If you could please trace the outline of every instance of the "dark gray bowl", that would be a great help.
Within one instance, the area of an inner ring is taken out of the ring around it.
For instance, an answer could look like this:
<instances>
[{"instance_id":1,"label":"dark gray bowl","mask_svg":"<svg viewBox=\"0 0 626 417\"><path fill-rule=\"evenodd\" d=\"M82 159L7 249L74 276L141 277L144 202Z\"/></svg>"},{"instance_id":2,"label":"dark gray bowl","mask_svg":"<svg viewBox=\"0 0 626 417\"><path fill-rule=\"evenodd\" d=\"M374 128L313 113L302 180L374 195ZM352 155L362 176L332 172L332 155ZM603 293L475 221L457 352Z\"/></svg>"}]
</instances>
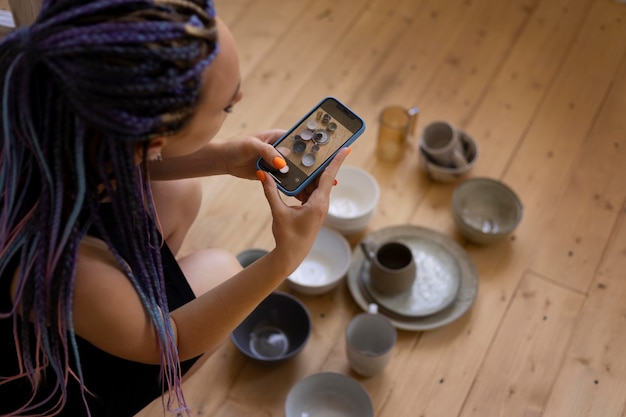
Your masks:
<instances>
[{"instance_id":1,"label":"dark gray bowl","mask_svg":"<svg viewBox=\"0 0 626 417\"><path fill-rule=\"evenodd\" d=\"M237 254L236 257L242 267L246 267L254 262L268 253L268 251L264 249L258 248L251 248L243 251Z\"/></svg>"},{"instance_id":2,"label":"dark gray bowl","mask_svg":"<svg viewBox=\"0 0 626 417\"><path fill-rule=\"evenodd\" d=\"M311 331L311 319L308 310L304 304L294 296L283 292L275 291L260 303L257 307L231 334L231 339L234 344L242 353L250 358L263 362L269 363L282 361L292 357L302 350L309 338Z\"/></svg>"}]
</instances>

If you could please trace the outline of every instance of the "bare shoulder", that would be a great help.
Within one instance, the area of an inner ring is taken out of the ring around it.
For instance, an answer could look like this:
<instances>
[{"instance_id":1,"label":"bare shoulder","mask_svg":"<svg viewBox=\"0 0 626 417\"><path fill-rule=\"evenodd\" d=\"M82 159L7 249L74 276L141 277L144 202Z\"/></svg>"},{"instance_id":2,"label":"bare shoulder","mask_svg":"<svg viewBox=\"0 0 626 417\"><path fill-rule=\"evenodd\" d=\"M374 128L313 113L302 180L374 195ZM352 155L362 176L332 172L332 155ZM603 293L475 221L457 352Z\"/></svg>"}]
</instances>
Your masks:
<instances>
[{"instance_id":1,"label":"bare shoulder","mask_svg":"<svg viewBox=\"0 0 626 417\"><path fill-rule=\"evenodd\" d=\"M141 303L139 296L106 244L102 240L87 236L81 243L78 254L73 303L74 329L77 334L99 348L112 354L126 359L150 363L158 363L159 357L152 324Z\"/></svg>"}]
</instances>

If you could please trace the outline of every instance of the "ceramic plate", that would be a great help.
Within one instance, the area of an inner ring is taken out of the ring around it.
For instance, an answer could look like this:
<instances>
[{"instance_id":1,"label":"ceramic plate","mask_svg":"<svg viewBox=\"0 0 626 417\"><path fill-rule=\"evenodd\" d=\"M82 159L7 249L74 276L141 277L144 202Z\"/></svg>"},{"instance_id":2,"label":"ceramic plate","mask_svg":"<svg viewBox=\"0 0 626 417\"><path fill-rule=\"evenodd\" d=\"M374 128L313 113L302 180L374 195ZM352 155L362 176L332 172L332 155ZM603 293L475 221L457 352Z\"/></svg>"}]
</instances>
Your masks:
<instances>
[{"instance_id":1,"label":"ceramic plate","mask_svg":"<svg viewBox=\"0 0 626 417\"><path fill-rule=\"evenodd\" d=\"M381 307L403 316L412 317L418 317L430 315L442 310L448 306L454 301L460 285L461 273L457 260L447 247L432 239L421 235L409 235L407 236L399 236L393 240L406 244L410 247L416 264L416 276L412 287L403 293L391 296L380 293L371 285L369 272L370 268L370 262L366 261L362 263L362 269L359 276L366 291L377 303Z\"/></svg>"},{"instance_id":2,"label":"ceramic plate","mask_svg":"<svg viewBox=\"0 0 626 417\"><path fill-rule=\"evenodd\" d=\"M370 303L379 304L379 311L390 319L397 328L405 330L421 331L437 328L450 323L462 316L474 303L478 290L478 276L473 262L465 250L450 238L436 231L418 226L412 225L403 225L377 230L366 237L376 243L380 243L392 240L399 240L409 245L415 254L426 248L436 248L437 262L441 262L446 259L451 263L444 266L450 271L458 271L458 288L451 302L444 308L429 315L412 317L398 313L388 306L375 299L369 292L366 286L369 265L358 245L354 251L347 282L352 296L358 305L366 312Z\"/></svg>"}]
</instances>

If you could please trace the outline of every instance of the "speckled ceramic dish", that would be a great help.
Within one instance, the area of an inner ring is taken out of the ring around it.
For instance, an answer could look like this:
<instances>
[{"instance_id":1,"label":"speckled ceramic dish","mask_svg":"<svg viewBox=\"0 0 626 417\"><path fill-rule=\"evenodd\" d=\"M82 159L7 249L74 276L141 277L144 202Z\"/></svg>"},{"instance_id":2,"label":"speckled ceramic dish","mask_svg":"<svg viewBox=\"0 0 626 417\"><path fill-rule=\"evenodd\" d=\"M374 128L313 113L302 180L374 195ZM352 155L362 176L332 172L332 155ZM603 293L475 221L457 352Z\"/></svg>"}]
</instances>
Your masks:
<instances>
[{"instance_id":1,"label":"speckled ceramic dish","mask_svg":"<svg viewBox=\"0 0 626 417\"><path fill-rule=\"evenodd\" d=\"M380 294L371 284L369 278L369 262L363 262L360 277L364 288L375 301L379 305L399 315L410 317L418 317L430 315L444 309L454 301L460 285L461 273L458 262L448 248L430 239L418 239L413 236L407 241L401 243L409 243L416 263L416 276L412 286L408 291L394 295Z\"/></svg>"},{"instance_id":2,"label":"speckled ceramic dish","mask_svg":"<svg viewBox=\"0 0 626 417\"><path fill-rule=\"evenodd\" d=\"M418 331L428 330L440 327L455 321L468 311L474 303L478 290L478 275L473 262L466 251L451 238L433 230L413 225L401 225L378 230L369 234L367 238L379 243L392 240L404 242L411 248L419 263L424 264L425 259L432 264L426 267L430 271L439 271L430 277L432 281L435 277L446 276L445 281L452 285L458 276L458 287L455 292L451 290L440 293L445 294L455 293L450 302L446 297L438 296L434 298L440 301L437 305L407 300L411 300L413 293L404 295L404 300L394 300L396 303L387 302L383 303L372 295L367 287L368 262L359 247L354 250L351 266L348 272L347 282L351 294L358 305L366 312L370 303L379 303L379 313L388 317L397 328L405 330ZM428 306L433 308L429 315L423 315ZM419 291L419 280L416 280L416 290Z\"/></svg>"}]
</instances>

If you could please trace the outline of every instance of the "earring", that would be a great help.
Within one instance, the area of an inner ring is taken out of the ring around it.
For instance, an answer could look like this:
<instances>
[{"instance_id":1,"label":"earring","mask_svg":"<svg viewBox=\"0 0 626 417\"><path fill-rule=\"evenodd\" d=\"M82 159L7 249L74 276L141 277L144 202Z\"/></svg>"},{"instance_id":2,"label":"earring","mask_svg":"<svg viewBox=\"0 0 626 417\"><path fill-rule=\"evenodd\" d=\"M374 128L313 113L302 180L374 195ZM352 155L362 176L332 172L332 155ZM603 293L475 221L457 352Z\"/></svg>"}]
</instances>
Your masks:
<instances>
[{"instance_id":1,"label":"earring","mask_svg":"<svg viewBox=\"0 0 626 417\"><path fill-rule=\"evenodd\" d=\"M149 156L148 161L151 162L161 162L163 159L162 155L160 152Z\"/></svg>"}]
</instances>

